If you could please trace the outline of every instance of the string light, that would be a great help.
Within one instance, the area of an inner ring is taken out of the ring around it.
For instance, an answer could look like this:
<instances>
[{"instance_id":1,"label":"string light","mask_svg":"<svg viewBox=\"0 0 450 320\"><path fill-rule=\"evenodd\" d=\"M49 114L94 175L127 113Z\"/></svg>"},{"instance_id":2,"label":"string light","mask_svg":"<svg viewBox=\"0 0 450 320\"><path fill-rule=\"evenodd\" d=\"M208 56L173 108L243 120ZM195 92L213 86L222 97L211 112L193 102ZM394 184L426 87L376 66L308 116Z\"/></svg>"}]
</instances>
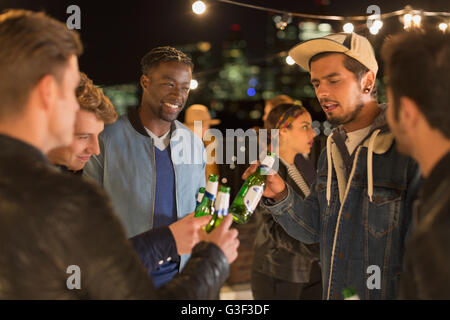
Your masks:
<instances>
[{"instance_id":1,"label":"string light","mask_svg":"<svg viewBox=\"0 0 450 320\"><path fill-rule=\"evenodd\" d=\"M293 17L322 20L346 21L366 21L369 17L365 15L357 16L338 16L320 15L310 14L295 12L288 12L271 8L254 5L231 0L217 0L217 1L234 5L250 8L275 14L283 15L287 13ZM391 18L389 17L400 16L410 14L416 14L420 12L418 10L414 10L409 6L404 7L406 8L391 12L384 13L378 15L380 19ZM420 13L424 16L437 16L450 17L450 12L432 12L424 11Z\"/></svg>"},{"instance_id":2,"label":"string light","mask_svg":"<svg viewBox=\"0 0 450 320\"><path fill-rule=\"evenodd\" d=\"M354 30L354 25L351 23L346 23L343 27L344 32L348 33L352 33Z\"/></svg>"},{"instance_id":3,"label":"string light","mask_svg":"<svg viewBox=\"0 0 450 320\"><path fill-rule=\"evenodd\" d=\"M409 5L402 9L396 11L380 14L379 11L376 15L345 16L337 16L310 14L295 12L288 12L276 9L254 5L232 0L218 0L216 1L267 12L271 14L277 14L274 18L276 28L283 31L292 20L293 17L319 20L352 21L367 21L366 25L372 35L377 35L383 25L382 20L393 17L398 16L400 21L404 25L404 29L417 28L421 27L423 17L444 17L445 20L450 17L450 12L432 12L419 10L415 10ZM199 15L205 13L207 8L204 1L195 1L192 6L192 10ZM355 28L351 22L347 22L343 27L345 33L350 33L354 32ZM450 24L446 23L437 24L439 29L445 32L449 29ZM370 11L369 8L377 6L369 6L367 13L373 12L373 8ZM359 31L363 25L356 26Z\"/></svg>"},{"instance_id":4,"label":"string light","mask_svg":"<svg viewBox=\"0 0 450 320\"><path fill-rule=\"evenodd\" d=\"M288 13L284 13L283 16L276 16L274 19L275 24L277 29L282 30L283 30L286 28L288 24L292 22L292 16Z\"/></svg>"},{"instance_id":5,"label":"string light","mask_svg":"<svg viewBox=\"0 0 450 320\"><path fill-rule=\"evenodd\" d=\"M379 31L382 27L383 26L383 22L380 20L375 20L372 25L369 29L370 33L374 35L378 34Z\"/></svg>"},{"instance_id":6,"label":"string light","mask_svg":"<svg viewBox=\"0 0 450 320\"><path fill-rule=\"evenodd\" d=\"M295 63L294 59L290 56L288 55L286 58L286 63L289 65L294 65Z\"/></svg>"},{"instance_id":7,"label":"string light","mask_svg":"<svg viewBox=\"0 0 450 320\"><path fill-rule=\"evenodd\" d=\"M421 21L422 17L420 15L416 14L417 15L414 15L412 19L415 27L420 27L421 23Z\"/></svg>"},{"instance_id":8,"label":"string light","mask_svg":"<svg viewBox=\"0 0 450 320\"><path fill-rule=\"evenodd\" d=\"M444 32L447 30L448 26L448 24L446 23L440 23L439 25L439 29Z\"/></svg>"},{"instance_id":9,"label":"string light","mask_svg":"<svg viewBox=\"0 0 450 320\"><path fill-rule=\"evenodd\" d=\"M410 28L412 24L412 20L413 18L412 14L408 13L403 16L404 25L404 29L408 29Z\"/></svg>"},{"instance_id":10,"label":"string light","mask_svg":"<svg viewBox=\"0 0 450 320\"><path fill-rule=\"evenodd\" d=\"M204 2L202 1L197 1L192 4L192 9L195 14L199 15L203 14L206 10L206 6Z\"/></svg>"},{"instance_id":11,"label":"string light","mask_svg":"<svg viewBox=\"0 0 450 320\"><path fill-rule=\"evenodd\" d=\"M197 89L198 87L198 81L194 79L192 79L190 83L190 89L193 90Z\"/></svg>"}]
</instances>

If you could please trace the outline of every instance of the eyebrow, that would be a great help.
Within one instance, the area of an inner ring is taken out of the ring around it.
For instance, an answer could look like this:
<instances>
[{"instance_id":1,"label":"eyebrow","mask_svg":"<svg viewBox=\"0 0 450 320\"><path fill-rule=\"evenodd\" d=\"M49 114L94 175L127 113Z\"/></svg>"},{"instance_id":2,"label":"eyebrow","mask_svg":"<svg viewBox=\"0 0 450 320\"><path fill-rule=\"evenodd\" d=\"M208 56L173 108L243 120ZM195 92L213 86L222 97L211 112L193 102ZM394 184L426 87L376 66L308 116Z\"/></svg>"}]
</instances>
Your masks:
<instances>
[{"instance_id":1,"label":"eyebrow","mask_svg":"<svg viewBox=\"0 0 450 320\"><path fill-rule=\"evenodd\" d=\"M176 82L176 79L173 78L167 75L163 75L162 78L164 80L169 80L175 82Z\"/></svg>"},{"instance_id":2,"label":"eyebrow","mask_svg":"<svg viewBox=\"0 0 450 320\"><path fill-rule=\"evenodd\" d=\"M331 73L321 78L324 79L328 79L333 77L340 76L341 74L336 72L332 72L334 73ZM313 78L311 80L311 84L312 82L316 82L320 80L319 79Z\"/></svg>"},{"instance_id":3,"label":"eyebrow","mask_svg":"<svg viewBox=\"0 0 450 320\"><path fill-rule=\"evenodd\" d=\"M162 78L162 80L167 80L175 82L177 82L177 80L168 75L163 75ZM191 84L188 82L183 82L182 84L187 85Z\"/></svg>"}]
</instances>

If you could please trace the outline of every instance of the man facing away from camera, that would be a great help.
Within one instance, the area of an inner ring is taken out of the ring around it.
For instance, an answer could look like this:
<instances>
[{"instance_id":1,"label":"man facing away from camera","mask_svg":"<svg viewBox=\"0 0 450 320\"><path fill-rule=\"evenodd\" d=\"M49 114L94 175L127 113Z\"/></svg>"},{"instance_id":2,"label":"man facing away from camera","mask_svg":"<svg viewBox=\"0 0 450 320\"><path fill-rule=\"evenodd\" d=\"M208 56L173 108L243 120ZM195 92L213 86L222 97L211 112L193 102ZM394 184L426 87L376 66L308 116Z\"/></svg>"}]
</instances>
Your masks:
<instances>
[{"instance_id":1,"label":"man facing away from camera","mask_svg":"<svg viewBox=\"0 0 450 320\"><path fill-rule=\"evenodd\" d=\"M450 299L450 253L449 249L450 235L450 118L448 110L450 103L450 35L436 30L403 32L387 40L383 45L382 54L386 67L387 94L389 102L387 113L387 120L396 138L398 150L414 158L419 164L425 180L421 190L418 205L414 207L413 226L411 238L406 247L405 260L405 270L401 277L400 298L407 299Z\"/></svg>"}]
</instances>

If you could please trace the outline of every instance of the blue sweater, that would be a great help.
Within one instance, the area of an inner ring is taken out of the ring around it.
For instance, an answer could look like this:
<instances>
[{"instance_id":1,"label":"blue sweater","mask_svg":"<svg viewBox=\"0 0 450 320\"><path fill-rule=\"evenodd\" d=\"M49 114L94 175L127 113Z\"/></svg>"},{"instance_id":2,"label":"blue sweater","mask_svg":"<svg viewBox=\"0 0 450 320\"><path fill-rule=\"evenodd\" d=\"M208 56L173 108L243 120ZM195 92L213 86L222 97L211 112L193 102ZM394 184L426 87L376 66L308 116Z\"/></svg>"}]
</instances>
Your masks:
<instances>
[{"instance_id":1,"label":"blue sweater","mask_svg":"<svg viewBox=\"0 0 450 320\"><path fill-rule=\"evenodd\" d=\"M175 191L175 178L173 166L170 154L170 146L163 151L162 151L155 147L156 177L156 185L154 207L154 222L153 227L156 228L163 226L167 226L177 221L177 215ZM171 280L178 273L178 262L174 261L170 261L161 265L159 269L151 271L150 274L153 280L155 287L158 288Z\"/></svg>"}]
</instances>

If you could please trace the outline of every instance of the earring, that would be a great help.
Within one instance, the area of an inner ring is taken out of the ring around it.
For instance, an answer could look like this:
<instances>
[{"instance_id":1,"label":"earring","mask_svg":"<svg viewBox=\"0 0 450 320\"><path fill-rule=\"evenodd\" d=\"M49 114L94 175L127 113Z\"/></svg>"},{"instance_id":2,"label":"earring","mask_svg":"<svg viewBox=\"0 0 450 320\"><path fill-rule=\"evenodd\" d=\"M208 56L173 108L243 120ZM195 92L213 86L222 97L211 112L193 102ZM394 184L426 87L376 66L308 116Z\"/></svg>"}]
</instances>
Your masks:
<instances>
[{"instance_id":1,"label":"earring","mask_svg":"<svg viewBox=\"0 0 450 320\"><path fill-rule=\"evenodd\" d=\"M370 88L365 88L364 91L364 93L369 93L370 92Z\"/></svg>"}]
</instances>

